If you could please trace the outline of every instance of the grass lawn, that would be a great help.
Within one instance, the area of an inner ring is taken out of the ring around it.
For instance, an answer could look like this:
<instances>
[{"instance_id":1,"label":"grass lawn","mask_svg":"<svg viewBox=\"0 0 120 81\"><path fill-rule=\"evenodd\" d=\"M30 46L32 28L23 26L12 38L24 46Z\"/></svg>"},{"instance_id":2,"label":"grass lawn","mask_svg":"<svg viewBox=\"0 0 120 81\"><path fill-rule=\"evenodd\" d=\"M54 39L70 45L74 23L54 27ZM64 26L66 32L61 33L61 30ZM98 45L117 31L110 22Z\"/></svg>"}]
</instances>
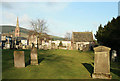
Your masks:
<instances>
[{"instance_id":1,"label":"grass lawn","mask_svg":"<svg viewBox=\"0 0 120 81\"><path fill-rule=\"evenodd\" d=\"M75 50L61 50L57 49L59 50L38 50L38 59L39 65L35 66L30 65L30 50L24 50L25 54L25 61L26 67L24 68L15 68L14 65L14 59L13 54L14 50L3 50L2 53L2 78L5 79L91 79L91 75L93 72L93 59L94 53L92 51L86 52L82 52ZM111 63L111 74L113 79L120 79L120 68L119 70L120 65L116 63Z\"/></svg>"}]
</instances>

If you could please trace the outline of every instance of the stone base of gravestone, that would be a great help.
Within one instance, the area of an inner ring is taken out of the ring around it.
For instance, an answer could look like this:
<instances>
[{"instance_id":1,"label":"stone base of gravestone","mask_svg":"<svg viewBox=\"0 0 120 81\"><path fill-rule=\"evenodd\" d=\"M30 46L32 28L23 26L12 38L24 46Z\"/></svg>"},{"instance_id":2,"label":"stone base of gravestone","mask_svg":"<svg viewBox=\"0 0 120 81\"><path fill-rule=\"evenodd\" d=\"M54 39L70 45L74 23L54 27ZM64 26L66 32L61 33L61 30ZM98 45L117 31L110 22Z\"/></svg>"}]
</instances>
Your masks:
<instances>
[{"instance_id":1,"label":"stone base of gravestone","mask_svg":"<svg viewBox=\"0 0 120 81\"><path fill-rule=\"evenodd\" d=\"M31 51L31 65L38 65L38 61L37 54L37 48L33 47Z\"/></svg>"},{"instance_id":2,"label":"stone base of gravestone","mask_svg":"<svg viewBox=\"0 0 120 81\"><path fill-rule=\"evenodd\" d=\"M109 74L97 73L93 73L92 76L92 78L97 79L111 79L113 77Z\"/></svg>"},{"instance_id":3,"label":"stone base of gravestone","mask_svg":"<svg viewBox=\"0 0 120 81\"><path fill-rule=\"evenodd\" d=\"M24 55L24 51L14 51L14 67L19 67L17 68L24 67L25 67L25 62Z\"/></svg>"}]
</instances>

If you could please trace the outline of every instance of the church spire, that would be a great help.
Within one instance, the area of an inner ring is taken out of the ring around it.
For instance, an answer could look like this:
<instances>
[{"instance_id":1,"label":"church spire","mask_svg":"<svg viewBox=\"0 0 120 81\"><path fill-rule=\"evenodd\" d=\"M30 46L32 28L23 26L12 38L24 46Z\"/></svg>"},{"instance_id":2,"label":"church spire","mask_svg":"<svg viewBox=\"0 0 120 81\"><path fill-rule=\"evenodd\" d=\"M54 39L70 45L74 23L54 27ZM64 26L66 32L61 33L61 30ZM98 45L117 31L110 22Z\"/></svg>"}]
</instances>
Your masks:
<instances>
[{"instance_id":1,"label":"church spire","mask_svg":"<svg viewBox=\"0 0 120 81\"><path fill-rule=\"evenodd\" d=\"M18 18L17 16L17 22L16 26L19 27L19 23Z\"/></svg>"},{"instance_id":2,"label":"church spire","mask_svg":"<svg viewBox=\"0 0 120 81\"><path fill-rule=\"evenodd\" d=\"M15 30L15 37L19 37L20 35L20 31L18 18L17 16L17 22Z\"/></svg>"}]
</instances>

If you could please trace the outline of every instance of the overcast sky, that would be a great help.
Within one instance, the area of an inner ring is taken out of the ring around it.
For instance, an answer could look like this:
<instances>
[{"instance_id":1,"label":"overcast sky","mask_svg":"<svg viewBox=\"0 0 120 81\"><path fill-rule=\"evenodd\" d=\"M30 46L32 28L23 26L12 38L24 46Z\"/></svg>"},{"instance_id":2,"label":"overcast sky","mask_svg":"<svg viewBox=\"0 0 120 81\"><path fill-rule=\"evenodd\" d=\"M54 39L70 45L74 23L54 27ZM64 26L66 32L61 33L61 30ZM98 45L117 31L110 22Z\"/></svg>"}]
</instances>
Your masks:
<instances>
[{"instance_id":1,"label":"overcast sky","mask_svg":"<svg viewBox=\"0 0 120 81\"><path fill-rule=\"evenodd\" d=\"M31 20L40 19L45 19L47 22L49 31L48 33L52 35L64 37L65 33L68 32L73 32L71 31L77 32L92 31L93 33L94 34L98 28L98 27L100 24L104 25L114 17L116 18L118 15L118 4L117 0L116 2L111 1L113 2L4 2L0 3L0 9L2 9L2 13L0 13L1 16L2 14L2 23L0 20L0 24L15 25L16 25L16 20L18 15L19 21L19 25L22 27L29 29L31 26L30 27L30 22Z\"/></svg>"}]
</instances>

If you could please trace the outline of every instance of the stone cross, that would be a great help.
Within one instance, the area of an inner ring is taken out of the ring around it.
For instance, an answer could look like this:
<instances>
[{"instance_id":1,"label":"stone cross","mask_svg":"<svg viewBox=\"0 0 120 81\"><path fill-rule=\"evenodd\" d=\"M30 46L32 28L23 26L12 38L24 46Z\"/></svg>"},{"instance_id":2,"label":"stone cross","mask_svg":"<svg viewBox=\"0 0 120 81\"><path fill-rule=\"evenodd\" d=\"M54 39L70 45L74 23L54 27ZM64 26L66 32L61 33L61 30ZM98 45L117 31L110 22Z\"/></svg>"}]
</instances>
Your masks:
<instances>
[{"instance_id":1,"label":"stone cross","mask_svg":"<svg viewBox=\"0 0 120 81\"><path fill-rule=\"evenodd\" d=\"M14 51L14 67L19 67L17 68L21 67L25 67L25 62L24 55L24 51Z\"/></svg>"},{"instance_id":2,"label":"stone cross","mask_svg":"<svg viewBox=\"0 0 120 81\"><path fill-rule=\"evenodd\" d=\"M109 55L110 50L112 49L104 46L99 46L94 48L94 54L95 52L94 57L94 73L92 75L93 78L106 79L111 79L112 76L110 74L110 53Z\"/></svg>"},{"instance_id":3,"label":"stone cross","mask_svg":"<svg viewBox=\"0 0 120 81\"><path fill-rule=\"evenodd\" d=\"M38 61L37 52L37 48L35 47L33 47L31 51L31 65L38 65Z\"/></svg>"}]
</instances>

